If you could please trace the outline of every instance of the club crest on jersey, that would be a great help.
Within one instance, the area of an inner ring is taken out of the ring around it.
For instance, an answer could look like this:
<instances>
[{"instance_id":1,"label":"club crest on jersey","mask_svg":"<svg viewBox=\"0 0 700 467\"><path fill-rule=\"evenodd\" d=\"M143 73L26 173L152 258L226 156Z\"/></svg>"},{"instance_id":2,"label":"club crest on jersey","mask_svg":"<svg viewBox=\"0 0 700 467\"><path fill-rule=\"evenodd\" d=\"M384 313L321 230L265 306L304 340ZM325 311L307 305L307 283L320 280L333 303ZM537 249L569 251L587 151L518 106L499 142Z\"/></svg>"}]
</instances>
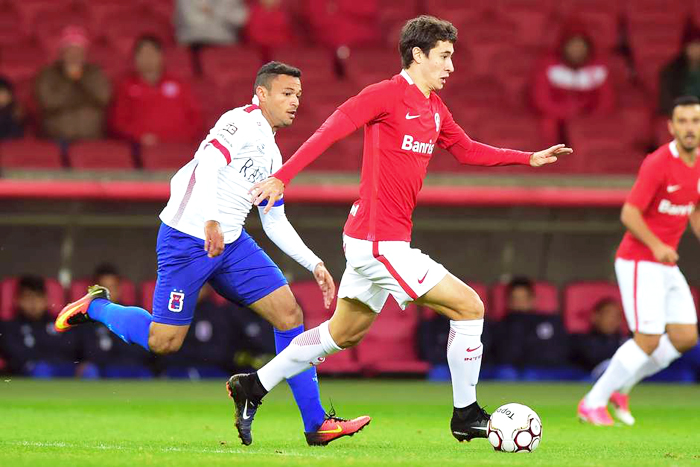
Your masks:
<instances>
[{"instance_id":1,"label":"club crest on jersey","mask_svg":"<svg viewBox=\"0 0 700 467\"><path fill-rule=\"evenodd\" d=\"M168 305L168 310L172 312L176 312L177 313L182 311L184 304L185 294L181 291L175 291L175 290L170 293L170 299Z\"/></svg>"},{"instance_id":2,"label":"club crest on jersey","mask_svg":"<svg viewBox=\"0 0 700 467\"><path fill-rule=\"evenodd\" d=\"M436 112L434 118L435 119L436 131L437 132L439 133L440 129L440 118L439 113Z\"/></svg>"}]
</instances>

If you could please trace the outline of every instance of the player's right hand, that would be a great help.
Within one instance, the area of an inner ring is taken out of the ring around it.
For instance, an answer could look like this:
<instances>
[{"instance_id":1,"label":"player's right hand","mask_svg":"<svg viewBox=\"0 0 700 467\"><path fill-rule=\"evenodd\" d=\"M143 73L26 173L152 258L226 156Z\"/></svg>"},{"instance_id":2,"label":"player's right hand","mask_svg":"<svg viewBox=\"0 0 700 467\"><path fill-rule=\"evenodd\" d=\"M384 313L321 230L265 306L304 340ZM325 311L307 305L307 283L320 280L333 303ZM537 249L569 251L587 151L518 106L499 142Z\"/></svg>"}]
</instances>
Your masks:
<instances>
[{"instance_id":1,"label":"player's right hand","mask_svg":"<svg viewBox=\"0 0 700 467\"><path fill-rule=\"evenodd\" d=\"M270 177L260 182L256 183L250 190L253 204L257 206L265 200L269 201L263 212L267 214L274 205L274 203L282 197L285 187L282 181L274 177Z\"/></svg>"},{"instance_id":2,"label":"player's right hand","mask_svg":"<svg viewBox=\"0 0 700 467\"><path fill-rule=\"evenodd\" d=\"M662 263L671 264L676 264L679 258L678 254L673 248L663 242L658 245L652 251L654 256L656 260Z\"/></svg>"},{"instance_id":3,"label":"player's right hand","mask_svg":"<svg viewBox=\"0 0 700 467\"><path fill-rule=\"evenodd\" d=\"M204 230L205 238L204 249L208 254L208 258L213 258L221 254L224 249L224 239L221 227L218 221L208 220L205 224Z\"/></svg>"}]
</instances>

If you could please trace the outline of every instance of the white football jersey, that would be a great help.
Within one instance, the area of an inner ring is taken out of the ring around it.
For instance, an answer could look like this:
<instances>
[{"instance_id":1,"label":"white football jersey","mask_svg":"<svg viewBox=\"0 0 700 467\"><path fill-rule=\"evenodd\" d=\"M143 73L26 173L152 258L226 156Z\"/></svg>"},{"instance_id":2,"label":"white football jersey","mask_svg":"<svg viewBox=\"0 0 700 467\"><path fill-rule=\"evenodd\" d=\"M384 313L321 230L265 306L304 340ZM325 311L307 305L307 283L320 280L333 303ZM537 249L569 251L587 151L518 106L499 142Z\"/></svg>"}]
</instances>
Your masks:
<instances>
[{"instance_id":1,"label":"white football jersey","mask_svg":"<svg viewBox=\"0 0 700 467\"><path fill-rule=\"evenodd\" d=\"M167 205L160 214L160 218L166 225L197 238L204 239L204 225L207 220L216 220L220 222L226 244L234 242L240 235L245 220L252 207L250 191L253 184L266 179L282 166L282 158L271 127L256 104L252 104L234 109L223 114L200 145L192 160L179 170L171 180L171 194ZM209 159L221 164L216 184L216 201L212 204L211 193L207 193L196 176L196 168L206 158L221 158Z\"/></svg>"}]
</instances>

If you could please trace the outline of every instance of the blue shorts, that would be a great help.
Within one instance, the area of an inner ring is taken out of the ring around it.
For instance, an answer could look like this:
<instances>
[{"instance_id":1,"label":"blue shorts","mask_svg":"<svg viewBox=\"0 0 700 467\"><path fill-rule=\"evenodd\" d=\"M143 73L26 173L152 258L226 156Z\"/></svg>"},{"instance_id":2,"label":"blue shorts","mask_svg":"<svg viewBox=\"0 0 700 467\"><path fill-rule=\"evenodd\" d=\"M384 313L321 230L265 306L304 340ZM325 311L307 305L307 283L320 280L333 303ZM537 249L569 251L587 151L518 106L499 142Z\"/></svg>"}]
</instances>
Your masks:
<instances>
[{"instance_id":1,"label":"blue shorts","mask_svg":"<svg viewBox=\"0 0 700 467\"><path fill-rule=\"evenodd\" d=\"M204 240L188 235L161 223L157 240L158 276L154 293L152 313L154 322L172 325L188 325L192 320L199 292L202 286L207 282L221 295L229 301L245 306L249 305L268 295L275 290L288 284L281 271L269 257L244 230L236 241L226 245L223 252L215 258L209 258L204 248Z\"/></svg>"}]
</instances>

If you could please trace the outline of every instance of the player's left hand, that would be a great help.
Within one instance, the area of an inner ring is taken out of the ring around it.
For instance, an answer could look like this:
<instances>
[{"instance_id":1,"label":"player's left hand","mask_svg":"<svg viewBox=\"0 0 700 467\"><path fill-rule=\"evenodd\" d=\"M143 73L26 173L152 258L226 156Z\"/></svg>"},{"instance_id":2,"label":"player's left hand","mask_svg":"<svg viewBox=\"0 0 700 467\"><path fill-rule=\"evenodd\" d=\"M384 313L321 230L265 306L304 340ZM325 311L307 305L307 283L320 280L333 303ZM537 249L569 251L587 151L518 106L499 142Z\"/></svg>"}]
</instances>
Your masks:
<instances>
[{"instance_id":1,"label":"player's left hand","mask_svg":"<svg viewBox=\"0 0 700 467\"><path fill-rule=\"evenodd\" d=\"M252 196L252 203L257 206L265 200L269 201L263 212L267 214L274 205L274 203L282 197L285 187L282 181L274 177L270 177L261 182L255 183L249 192Z\"/></svg>"},{"instance_id":2,"label":"player's left hand","mask_svg":"<svg viewBox=\"0 0 700 467\"><path fill-rule=\"evenodd\" d=\"M325 267L324 263L320 262L314 270L314 276L322 292L324 300L324 305L326 309L329 309L335 296L335 283L329 271Z\"/></svg>"},{"instance_id":3,"label":"player's left hand","mask_svg":"<svg viewBox=\"0 0 700 467\"><path fill-rule=\"evenodd\" d=\"M533 167L537 167L556 162L559 156L573 153L573 149L567 147L563 144L558 144L545 150L533 153L530 159L530 165Z\"/></svg>"}]
</instances>

